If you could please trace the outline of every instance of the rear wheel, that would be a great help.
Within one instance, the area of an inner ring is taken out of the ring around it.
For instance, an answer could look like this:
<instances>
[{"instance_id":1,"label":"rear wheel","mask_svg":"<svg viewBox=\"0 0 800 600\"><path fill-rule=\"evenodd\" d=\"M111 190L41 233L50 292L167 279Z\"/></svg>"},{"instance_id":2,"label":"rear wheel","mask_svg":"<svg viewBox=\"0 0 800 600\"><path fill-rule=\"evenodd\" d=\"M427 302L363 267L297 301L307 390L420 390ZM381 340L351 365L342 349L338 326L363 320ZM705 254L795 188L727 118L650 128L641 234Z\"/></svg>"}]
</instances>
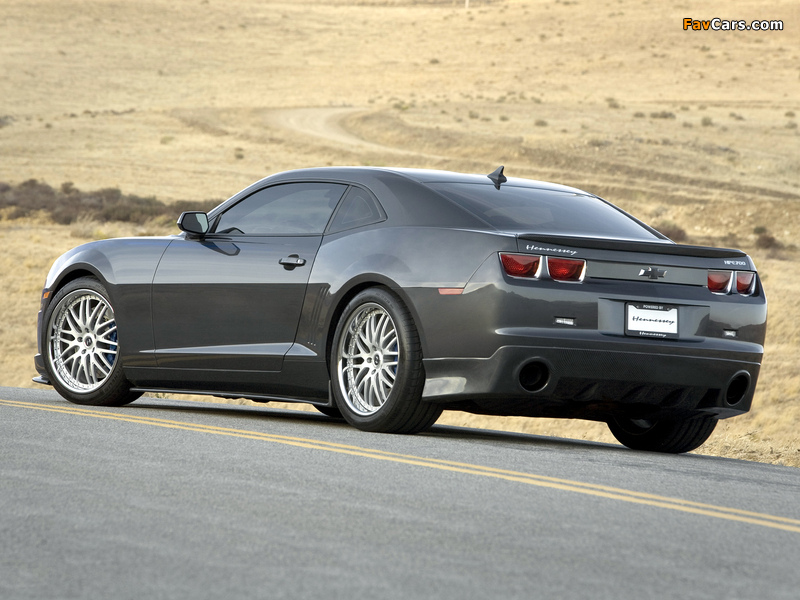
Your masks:
<instances>
[{"instance_id":1,"label":"rear wheel","mask_svg":"<svg viewBox=\"0 0 800 600\"><path fill-rule=\"evenodd\" d=\"M655 420L637 419L618 417L609 421L608 425L611 432L618 441L631 449L669 453L684 453L695 449L702 445L710 436L717 424L717 419L710 417L692 417L683 419L665 420Z\"/></svg>"},{"instance_id":2,"label":"rear wheel","mask_svg":"<svg viewBox=\"0 0 800 600\"><path fill-rule=\"evenodd\" d=\"M438 418L442 411L441 407L421 400L425 380L421 348L418 333L408 310L400 300L387 290L380 288L372 288L359 293L346 307L338 324L334 338L331 362L334 398L343 417L353 426L366 431L393 433L415 433L428 429Z\"/></svg>"},{"instance_id":3,"label":"rear wheel","mask_svg":"<svg viewBox=\"0 0 800 600\"><path fill-rule=\"evenodd\" d=\"M51 383L64 398L76 404L100 406L120 406L131 402L142 394L130 392L130 384L125 378L120 362L120 343L114 311L104 286L96 279L84 277L68 283L56 293L44 316L45 327L43 345L45 352L45 363Z\"/></svg>"}]
</instances>

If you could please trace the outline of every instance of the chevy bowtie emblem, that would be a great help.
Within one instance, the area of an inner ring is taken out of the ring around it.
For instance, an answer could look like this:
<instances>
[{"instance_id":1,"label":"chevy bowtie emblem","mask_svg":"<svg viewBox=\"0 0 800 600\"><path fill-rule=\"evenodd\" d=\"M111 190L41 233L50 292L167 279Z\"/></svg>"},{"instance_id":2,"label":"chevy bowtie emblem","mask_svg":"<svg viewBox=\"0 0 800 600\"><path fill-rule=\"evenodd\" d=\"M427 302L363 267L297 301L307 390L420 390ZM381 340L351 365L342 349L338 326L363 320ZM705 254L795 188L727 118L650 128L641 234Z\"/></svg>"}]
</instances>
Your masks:
<instances>
[{"instance_id":1,"label":"chevy bowtie emblem","mask_svg":"<svg viewBox=\"0 0 800 600\"><path fill-rule=\"evenodd\" d=\"M665 269L661 269L653 267L649 267L645 269L640 269L639 276L646 277L653 280L665 277L667 272Z\"/></svg>"}]
</instances>

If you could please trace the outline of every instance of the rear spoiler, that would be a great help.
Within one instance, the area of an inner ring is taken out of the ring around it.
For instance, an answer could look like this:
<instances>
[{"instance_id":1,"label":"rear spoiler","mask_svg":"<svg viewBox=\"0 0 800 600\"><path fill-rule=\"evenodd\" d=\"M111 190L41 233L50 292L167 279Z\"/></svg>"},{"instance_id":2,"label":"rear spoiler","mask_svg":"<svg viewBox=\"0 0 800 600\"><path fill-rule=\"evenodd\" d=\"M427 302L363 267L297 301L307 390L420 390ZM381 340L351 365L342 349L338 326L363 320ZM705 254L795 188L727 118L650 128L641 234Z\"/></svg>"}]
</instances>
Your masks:
<instances>
[{"instance_id":1,"label":"rear spoiler","mask_svg":"<svg viewBox=\"0 0 800 600\"><path fill-rule=\"evenodd\" d=\"M519 234L518 238L523 240L570 247L626 251L707 258L746 258L747 254L739 250L677 244L668 241L660 242L648 242L624 240L536 234Z\"/></svg>"}]
</instances>

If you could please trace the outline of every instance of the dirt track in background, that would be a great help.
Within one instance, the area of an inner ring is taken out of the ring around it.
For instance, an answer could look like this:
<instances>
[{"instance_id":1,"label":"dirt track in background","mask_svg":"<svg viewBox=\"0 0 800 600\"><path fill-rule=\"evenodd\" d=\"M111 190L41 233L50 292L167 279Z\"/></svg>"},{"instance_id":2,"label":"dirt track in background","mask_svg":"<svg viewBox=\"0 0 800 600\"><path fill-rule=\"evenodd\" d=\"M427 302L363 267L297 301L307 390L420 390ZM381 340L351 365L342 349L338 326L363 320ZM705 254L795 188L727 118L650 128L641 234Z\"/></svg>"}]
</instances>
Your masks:
<instances>
[{"instance_id":1,"label":"dirt track in background","mask_svg":"<svg viewBox=\"0 0 800 600\"><path fill-rule=\"evenodd\" d=\"M344 119L355 118L364 113L364 109L354 108L313 107L311 108L279 109L267 113L267 122L274 128L286 130L292 135L302 135L321 140L326 144L338 149L344 149L357 153L373 153L383 155L398 155L426 159L443 160L443 156L434 156L372 142L361 138L348 131L343 124Z\"/></svg>"}]
</instances>

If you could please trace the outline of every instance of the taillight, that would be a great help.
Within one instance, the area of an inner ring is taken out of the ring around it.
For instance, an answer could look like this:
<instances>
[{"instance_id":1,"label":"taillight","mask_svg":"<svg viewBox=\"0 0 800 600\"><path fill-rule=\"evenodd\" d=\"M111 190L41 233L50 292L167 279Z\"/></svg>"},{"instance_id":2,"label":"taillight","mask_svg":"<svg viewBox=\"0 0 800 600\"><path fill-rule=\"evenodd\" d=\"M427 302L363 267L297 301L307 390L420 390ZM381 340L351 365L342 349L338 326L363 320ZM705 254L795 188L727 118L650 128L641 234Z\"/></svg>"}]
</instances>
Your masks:
<instances>
[{"instance_id":1,"label":"taillight","mask_svg":"<svg viewBox=\"0 0 800 600\"><path fill-rule=\"evenodd\" d=\"M574 259L547 257L548 272L551 278L558 281L564 281L577 282L582 280L585 268L585 261L581 259Z\"/></svg>"},{"instance_id":2,"label":"taillight","mask_svg":"<svg viewBox=\"0 0 800 600\"><path fill-rule=\"evenodd\" d=\"M711 292L718 294L728 294L734 292L743 295L750 295L754 292L755 276L755 272L747 271L708 271L708 287Z\"/></svg>"},{"instance_id":3,"label":"taillight","mask_svg":"<svg viewBox=\"0 0 800 600\"><path fill-rule=\"evenodd\" d=\"M736 289L739 294L746 295L750 295L753 291L755 276L755 272L748 272L736 271Z\"/></svg>"},{"instance_id":4,"label":"taillight","mask_svg":"<svg viewBox=\"0 0 800 600\"><path fill-rule=\"evenodd\" d=\"M500 255L503 267L507 274L514 277L532 278L537 277L541 261L541 256L510 254L501 253Z\"/></svg>"},{"instance_id":5,"label":"taillight","mask_svg":"<svg viewBox=\"0 0 800 600\"><path fill-rule=\"evenodd\" d=\"M733 271L709 271L707 279L709 290L714 293L721 294L726 294L730 291L733 275Z\"/></svg>"}]
</instances>

